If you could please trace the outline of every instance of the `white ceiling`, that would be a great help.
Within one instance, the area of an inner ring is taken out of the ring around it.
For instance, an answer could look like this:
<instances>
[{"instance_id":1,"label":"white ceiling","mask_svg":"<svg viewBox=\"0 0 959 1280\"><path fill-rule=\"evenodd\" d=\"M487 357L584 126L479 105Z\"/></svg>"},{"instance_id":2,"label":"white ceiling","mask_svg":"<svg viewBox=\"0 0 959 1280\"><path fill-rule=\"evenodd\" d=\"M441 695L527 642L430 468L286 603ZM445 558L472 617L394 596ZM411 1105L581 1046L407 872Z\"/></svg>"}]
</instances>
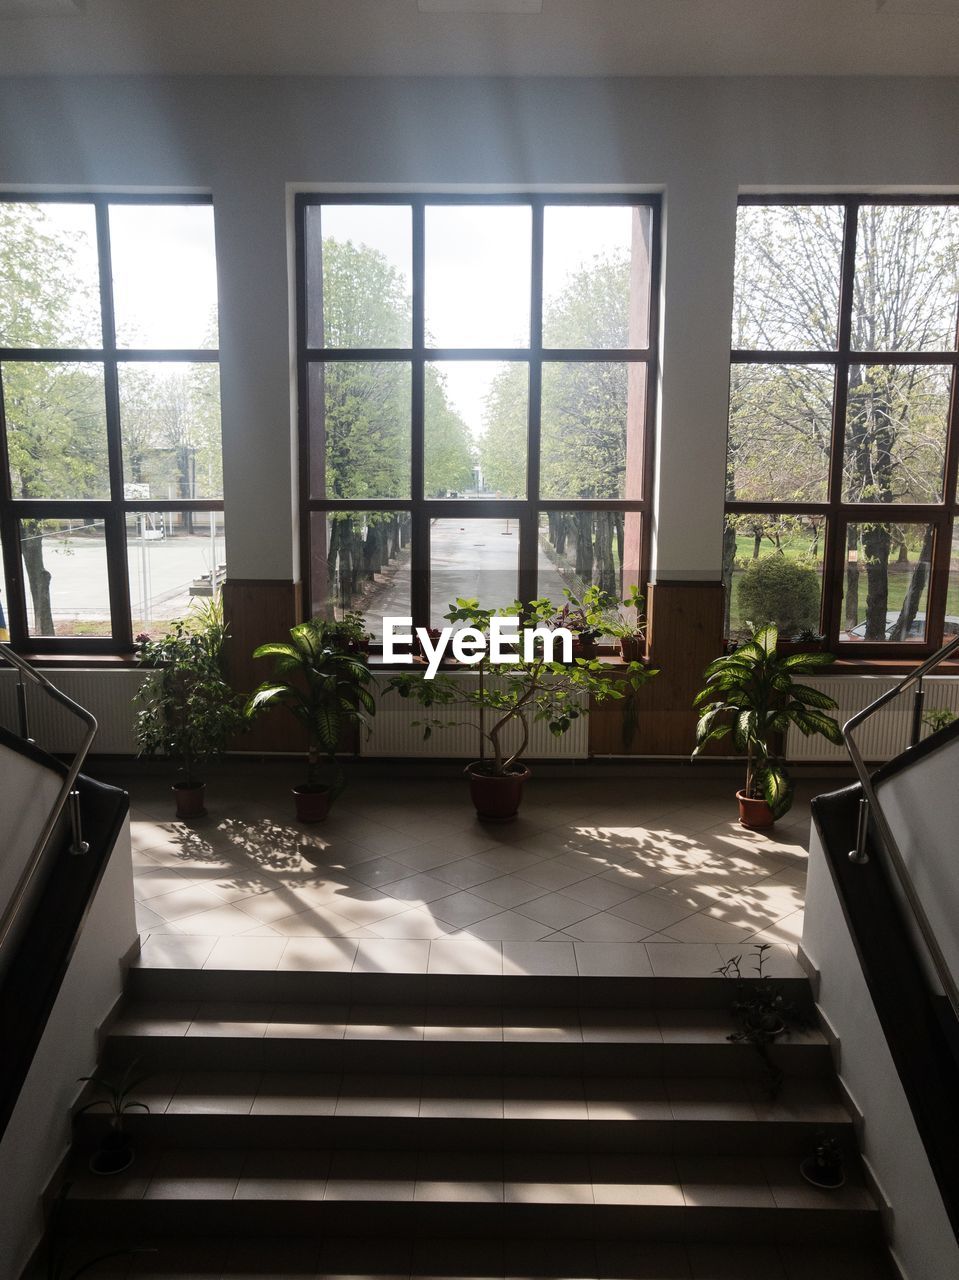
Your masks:
<instances>
[{"instance_id":1,"label":"white ceiling","mask_svg":"<svg viewBox=\"0 0 959 1280\"><path fill-rule=\"evenodd\" d=\"M421 12L417 0L0 0L0 75L125 73L331 75L959 75L959 0L543 0L541 13Z\"/></svg>"}]
</instances>

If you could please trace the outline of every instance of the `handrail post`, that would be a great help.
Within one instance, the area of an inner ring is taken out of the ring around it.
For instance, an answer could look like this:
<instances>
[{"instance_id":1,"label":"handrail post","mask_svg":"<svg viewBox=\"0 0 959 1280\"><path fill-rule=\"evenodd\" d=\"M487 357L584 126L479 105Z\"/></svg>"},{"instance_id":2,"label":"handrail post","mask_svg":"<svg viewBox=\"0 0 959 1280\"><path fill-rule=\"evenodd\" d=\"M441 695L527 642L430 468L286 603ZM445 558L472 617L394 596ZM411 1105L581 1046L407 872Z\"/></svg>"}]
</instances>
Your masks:
<instances>
[{"instance_id":1,"label":"handrail post","mask_svg":"<svg viewBox=\"0 0 959 1280\"><path fill-rule=\"evenodd\" d=\"M74 855L85 855L89 850L89 843L82 839L82 819L80 807L80 792L76 789L71 789L68 802L72 837L70 848L70 853Z\"/></svg>"},{"instance_id":2,"label":"handrail post","mask_svg":"<svg viewBox=\"0 0 959 1280\"><path fill-rule=\"evenodd\" d=\"M913 711L910 747L915 747L919 742L921 734L923 719L924 689L922 675L917 680L913 703Z\"/></svg>"},{"instance_id":3,"label":"handrail post","mask_svg":"<svg viewBox=\"0 0 959 1280\"><path fill-rule=\"evenodd\" d=\"M25 681L23 670L18 668L17 700L18 720L20 736L28 742L32 741L29 731L29 720Z\"/></svg>"},{"instance_id":4,"label":"handrail post","mask_svg":"<svg viewBox=\"0 0 959 1280\"><path fill-rule=\"evenodd\" d=\"M858 811L856 840L855 847L849 851L849 861L858 864L868 863L869 855L866 848L869 814L869 800L865 797L860 797Z\"/></svg>"}]
</instances>

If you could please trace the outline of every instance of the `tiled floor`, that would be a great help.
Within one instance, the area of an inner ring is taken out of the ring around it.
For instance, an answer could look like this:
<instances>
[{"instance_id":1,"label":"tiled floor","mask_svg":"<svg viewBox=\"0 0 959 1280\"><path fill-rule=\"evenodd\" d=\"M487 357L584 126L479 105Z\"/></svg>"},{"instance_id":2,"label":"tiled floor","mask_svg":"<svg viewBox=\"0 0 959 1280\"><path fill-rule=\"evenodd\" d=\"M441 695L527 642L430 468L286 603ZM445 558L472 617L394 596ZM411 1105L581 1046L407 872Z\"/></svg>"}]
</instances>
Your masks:
<instances>
[{"instance_id":1,"label":"tiled floor","mask_svg":"<svg viewBox=\"0 0 959 1280\"><path fill-rule=\"evenodd\" d=\"M146 964L225 968L326 968L409 972L700 975L761 940L778 944L782 964L802 933L809 796L831 788L829 781L804 785L792 810L770 836L744 830L737 822L729 781L608 777L531 780L520 820L499 827L478 824L461 779L356 778L325 823L303 827L293 820L289 765L245 763L227 771L209 791L209 817L189 824L172 821L169 786L144 772L118 779L131 793L137 908Z\"/></svg>"}]
</instances>

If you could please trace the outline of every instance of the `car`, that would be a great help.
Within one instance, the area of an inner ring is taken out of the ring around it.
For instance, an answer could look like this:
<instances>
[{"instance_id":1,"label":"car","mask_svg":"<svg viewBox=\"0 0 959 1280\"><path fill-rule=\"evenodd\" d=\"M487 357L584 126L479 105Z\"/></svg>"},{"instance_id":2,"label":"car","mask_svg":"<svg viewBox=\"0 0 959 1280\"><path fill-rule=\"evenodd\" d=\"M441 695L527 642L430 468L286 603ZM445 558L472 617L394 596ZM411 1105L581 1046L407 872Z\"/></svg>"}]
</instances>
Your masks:
<instances>
[{"instance_id":1,"label":"car","mask_svg":"<svg viewBox=\"0 0 959 1280\"><path fill-rule=\"evenodd\" d=\"M915 616L909 628L906 639L911 642L922 641L925 637L925 626L926 616L925 612L919 611ZM959 634L959 616L953 615L946 615L944 633L946 638ZM893 610L886 613L886 629L885 639L889 640L899 620L899 611ZM845 637L862 640L866 638L866 622L864 621L844 633Z\"/></svg>"}]
</instances>

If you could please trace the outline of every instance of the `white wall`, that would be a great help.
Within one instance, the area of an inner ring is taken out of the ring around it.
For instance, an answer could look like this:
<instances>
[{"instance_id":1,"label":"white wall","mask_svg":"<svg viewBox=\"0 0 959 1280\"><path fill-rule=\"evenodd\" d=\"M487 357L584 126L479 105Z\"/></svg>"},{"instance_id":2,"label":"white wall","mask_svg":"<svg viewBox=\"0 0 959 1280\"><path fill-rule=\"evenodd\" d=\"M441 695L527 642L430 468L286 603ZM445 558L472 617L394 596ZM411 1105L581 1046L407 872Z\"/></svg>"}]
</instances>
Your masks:
<instances>
[{"instance_id":1,"label":"white wall","mask_svg":"<svg viewBox=\"0 0 959 1280\"><path fill-rule=\"evenodd\" d=\"M3 816L3 840L0 855L0 915L5 910L15 891L62 785L61 775L0 744L0 812Z\"/></svg>"},{"instance_id":2,"label":"white wall","mask_svg":"<svg viewBox=\"0 0 959 1280\"><path fill-rule=\"evenodd\" d=\"M40 1198L70 1145L72 1109L80 1090L76 1077L92 1072L96 1064L96 1030L121 994L122 980L120 957L127 955L138 939L134 916L130 833L128 820L119 836L92 903L85 924L16 1107L0 1143L0 1280L16 1280L39 1241L44 1225Z\"/></svg>"},{"instance_id":3,"label":"white wall","mask_svg":"<svg viewBox=\"0 0 959 1280\"><path fill-rule=\"evenodd\" d=\"M891 1244L906 1280L953 1280L959 1273L959 1249L872 1002L814 825L811 832L802 949L820 976L818 1003L839 1039L839 1075L865 1122L860 1139L863 1153L892 1209Z\"/></svg>"},{"instance_id":4,"label":"white wall","mask_svg":"<svg viewBox=\"0 0 959 1280\"><path fill-rule=\"evenodd\" d=\"M959 79L791 79L427 80L195 77L0 80L0 186L209 189L214 196L220 278L222 383L228 551L231 577L284 579L297 574L291 423L287 214L289 184L389 184L406 190L440 185L644 188L665 191L665 298L655 539L660 577L720 578L735 197L738 189L959 190Z\"/></svg>"}]
</instances>

